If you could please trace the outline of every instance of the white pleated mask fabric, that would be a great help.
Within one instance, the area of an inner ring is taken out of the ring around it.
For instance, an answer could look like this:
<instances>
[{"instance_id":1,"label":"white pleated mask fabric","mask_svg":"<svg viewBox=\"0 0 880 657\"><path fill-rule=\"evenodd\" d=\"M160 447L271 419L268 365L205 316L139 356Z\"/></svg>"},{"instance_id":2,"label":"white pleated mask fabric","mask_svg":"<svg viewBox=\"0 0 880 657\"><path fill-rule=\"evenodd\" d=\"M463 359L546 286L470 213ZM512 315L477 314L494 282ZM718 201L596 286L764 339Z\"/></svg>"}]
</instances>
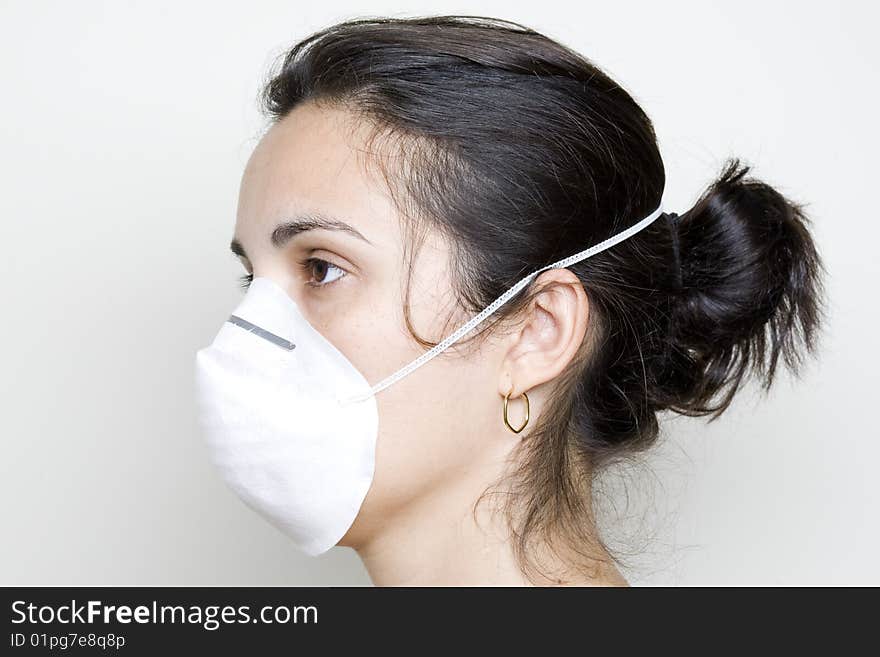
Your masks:
<instances>
[{"instance_id":1,"label":"white pleated mask fabric","mask_svg":"<svg viewBox=\"0 0 880 657\"><path fill-rule=\"evenodd\" d=\"M438 345L373 386L331 342L310 325L288 293L270 278L254 277L245 295L210 345L197 351L195 369L197 416L213 461L225 481L245 503L291 537L296 548L314 557L336 545L353 523L373 480L379 419L376 394L434 358L485 320L544 270L568 266L608 248L643 229L663 214L662 204L644 219L598 244L527 275Z\"/></svg>"}]
</instances>

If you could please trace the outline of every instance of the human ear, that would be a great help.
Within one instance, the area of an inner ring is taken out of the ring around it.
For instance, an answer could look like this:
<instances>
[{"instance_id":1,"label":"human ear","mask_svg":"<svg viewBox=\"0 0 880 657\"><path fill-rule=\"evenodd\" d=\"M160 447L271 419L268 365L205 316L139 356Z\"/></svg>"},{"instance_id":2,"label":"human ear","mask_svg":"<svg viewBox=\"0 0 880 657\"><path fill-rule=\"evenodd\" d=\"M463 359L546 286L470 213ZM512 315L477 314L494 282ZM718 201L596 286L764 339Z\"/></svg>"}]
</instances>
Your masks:
<instances>
[{"instance_id":1,"label":"human ear","mask_svg":"<svg viewBox=\"0 0 880 657\"><path fill-rule=\"evenodd\" d=\"M540 290L523 312L522 319L517 328L509 337L509 349L503 360L501 374L499 378L499 395L515 397L555 378L566 368L578 352L585 337L589 316L589 302L582 284L575 274L569 270L556 268L542 272L533 283L536 289Z\"/></svg>"}]
</instances>

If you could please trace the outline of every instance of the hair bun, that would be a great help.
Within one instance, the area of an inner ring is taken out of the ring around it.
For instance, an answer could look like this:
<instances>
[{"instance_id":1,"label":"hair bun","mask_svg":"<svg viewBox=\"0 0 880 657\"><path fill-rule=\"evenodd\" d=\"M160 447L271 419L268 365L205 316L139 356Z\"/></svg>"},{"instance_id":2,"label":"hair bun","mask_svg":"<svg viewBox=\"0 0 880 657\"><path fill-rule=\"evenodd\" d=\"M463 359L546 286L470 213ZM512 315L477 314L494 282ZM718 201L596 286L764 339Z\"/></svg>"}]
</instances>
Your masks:
<instances>
[{"instance_id":1,"label":"hair bun","mask_svg":"<svg viewBox=\"0 0 880 657\"><path fill-rule=\"evenodd\" d=\"M809 221L800 204L794 203L767 184L746 175L751 168L734 159L728 161L719 178L706 189L692 209L669 223L678 244L681 286L672 305L669 350L657 396L663 398L661 405L688 415L719 414L727 405L750 369L763 378L763 388L770 388L780 357L795 374L804 360L799 343L810 353L816 349L816 334L823 314L822 263L807 227ZM713 403L714 397L723 392L722 400Z\"/></svg>"}]
</instances>

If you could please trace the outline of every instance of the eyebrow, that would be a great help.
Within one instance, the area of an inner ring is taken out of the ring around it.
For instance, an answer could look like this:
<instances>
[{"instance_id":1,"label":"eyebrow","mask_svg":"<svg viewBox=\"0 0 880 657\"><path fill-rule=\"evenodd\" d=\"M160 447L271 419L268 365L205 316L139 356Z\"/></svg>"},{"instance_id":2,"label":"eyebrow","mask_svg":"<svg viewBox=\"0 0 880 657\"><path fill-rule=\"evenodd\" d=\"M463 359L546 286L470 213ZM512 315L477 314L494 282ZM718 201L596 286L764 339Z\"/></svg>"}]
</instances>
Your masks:
<instances>
[{"instance_id":1,"label":"eyebrow","mask_svg":"<svg viewBox=\"0 0 880 657\"><path fill-rule=\"evenodd\" d=\"M295 217L277 225L272 231L270 239L272 244L277 248L281 248L298 234L313 230L329 230L347 233L368 244L373 245L370 241L351 225L339 219L318 213L310 213ZM237 239L233 239L230 244L230 249L235 255L246 258L248 257L242 245Z\"/></svg>"}]
</instances>

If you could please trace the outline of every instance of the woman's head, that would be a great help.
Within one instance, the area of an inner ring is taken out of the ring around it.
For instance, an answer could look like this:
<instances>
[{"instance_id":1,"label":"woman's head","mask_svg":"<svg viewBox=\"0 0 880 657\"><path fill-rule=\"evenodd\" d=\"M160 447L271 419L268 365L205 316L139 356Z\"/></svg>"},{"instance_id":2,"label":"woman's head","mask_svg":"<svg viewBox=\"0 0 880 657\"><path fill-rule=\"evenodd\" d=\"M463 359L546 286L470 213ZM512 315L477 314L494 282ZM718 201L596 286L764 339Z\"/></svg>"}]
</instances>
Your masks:
<instances>
[{"instance_id":1,"label":"woman's head","mask_svg":"<svg viewBox=\"0 0 880 657\"><path fill-rule=\"evenodd\" d=\"M520 25L488 18L357 19L320 31L293 47L263 91L264 106L273 123L250 158L242 183L234 246L251 273L272 278L288 291L308 318L374 384L436 344L526 275L616 234L649 214L661 201L666 178L651 122L628 93L582 56ZM814 350L821 311L821 265L801 207L747 175L749 169L733 160L675 225L659 220L615 246L567 268L547 270L452 348L377 395L380 422L374 481L357 519L340 544L359 547L397 519L459 501L464 509L497 483L517 557L526 572L532 572L532 546L551 543L568 553L591 552L586 546L601 544L593 523L590 483L598 467L651 445L659 434L658 413L665 410L718 417L750 370L761 374L769 387L779 358L796 371L802 351ZM520 435L503 423L502 404L508 392L514 426L522 421L524 391L530 399L530 421Z\"/></svg>"}]
</instances>

